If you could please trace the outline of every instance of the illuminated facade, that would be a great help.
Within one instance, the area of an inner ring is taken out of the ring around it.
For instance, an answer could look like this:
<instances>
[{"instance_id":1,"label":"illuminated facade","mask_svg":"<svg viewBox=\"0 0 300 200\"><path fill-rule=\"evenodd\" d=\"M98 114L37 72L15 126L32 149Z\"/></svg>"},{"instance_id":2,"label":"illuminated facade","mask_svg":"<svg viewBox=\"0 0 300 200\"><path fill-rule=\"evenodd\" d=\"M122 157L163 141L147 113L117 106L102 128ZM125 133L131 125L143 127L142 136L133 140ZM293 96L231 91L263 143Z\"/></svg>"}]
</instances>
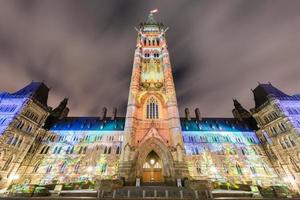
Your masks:
<instances>
[{"instance_id":1,"label":"illuminated facade","mask_svg":"<svg viewBox=\"0 0 300 200\"><path fill-rule=\"evenodd\" d=\"M298 189L299 150L297 148L300 120L296 106L300 103L297 96L280 96L272 95L275 90L266 90L265 94L257 92L262 85L258 86L254 91L256 106L250 113L241 106L238 101L234 100L233 118L202 118L198 109L195 110L195 117L191 117L187 108L184 117L179 116L175 89L165 34L167 30L162 24L155 21L151 13L146 22L136 29L138 33L129 92L126 117L118 117L116 108L111 116L107 117L107 110L103 109L102 117L68 117L67 99L63 100L57 108L53 109L47 106L48 89L43 83L33 82L16 93L0 93L0 146L1 150L0 161L1 187L6 187L14 181L37 184L77 182L78 181L121 178L128 184L135 184L138 177L144 183L164 183L170 185L175 185L177 179L202 180L269 186L288 182L294 189ZM274 125L278 133L272 128ZM266 122L264 115L268 118Z\"/></svg>"}]
</instances>

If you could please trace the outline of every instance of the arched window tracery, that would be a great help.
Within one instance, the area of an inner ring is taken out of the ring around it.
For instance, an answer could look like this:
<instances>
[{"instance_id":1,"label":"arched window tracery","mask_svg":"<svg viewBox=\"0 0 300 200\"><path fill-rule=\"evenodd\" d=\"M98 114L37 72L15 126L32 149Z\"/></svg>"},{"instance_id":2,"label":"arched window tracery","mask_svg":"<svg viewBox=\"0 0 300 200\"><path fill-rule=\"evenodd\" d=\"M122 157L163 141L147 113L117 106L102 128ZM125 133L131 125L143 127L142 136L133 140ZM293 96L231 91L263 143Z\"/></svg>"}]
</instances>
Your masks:
<instances>
[{"instance_id":1,"label":"arched window tracery","mask_svg":"<svg viewBox=\"0 0 300 200\"><path fill-rule=\"evenodd\" d=\"M147 119L158 119L159 117L159 109L158 100L153 97L152 97L147 100L146 109L146 115Z\"/></svg>"}]
</instances>

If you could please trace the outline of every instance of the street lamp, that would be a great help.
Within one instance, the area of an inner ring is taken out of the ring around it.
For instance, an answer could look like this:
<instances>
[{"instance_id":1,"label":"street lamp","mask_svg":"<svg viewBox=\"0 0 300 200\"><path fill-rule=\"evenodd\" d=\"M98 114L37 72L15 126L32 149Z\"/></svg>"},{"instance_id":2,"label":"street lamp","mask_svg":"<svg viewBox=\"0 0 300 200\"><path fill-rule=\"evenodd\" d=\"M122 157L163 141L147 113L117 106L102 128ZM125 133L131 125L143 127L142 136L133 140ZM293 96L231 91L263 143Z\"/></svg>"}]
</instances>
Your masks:
<instances>
[{"instance_id":1,"label":"street lamp","mask_svg":"<svg viewBox=\"0 0 300 200\"><path fill-rule=\"evenodd\" d=\"M13 181L19 179L20 178L19 174L12 174L10 177Z\"/></svg>"},{"instance_id":2,"label":"street lamp","mask_svg":"<svg viewBox=\"0 0 300 200\"><path fill-rule=\"evenodd\" d=\"M88 174L88 178L91 180L92 179L91 174L93 170L93 166L89 166L87 169Z\"/></svg>"},{"instance_id":3,"label":"street lamp","mask_svg":"<svg viewBox=\"0 0 300 200\"><path fill-rule=\"evenodd\" d=\"M89 173L93 171L93 167L91 166L90 165L87 169L87 173L88 171Z\"/></svg>"}]
</instances>

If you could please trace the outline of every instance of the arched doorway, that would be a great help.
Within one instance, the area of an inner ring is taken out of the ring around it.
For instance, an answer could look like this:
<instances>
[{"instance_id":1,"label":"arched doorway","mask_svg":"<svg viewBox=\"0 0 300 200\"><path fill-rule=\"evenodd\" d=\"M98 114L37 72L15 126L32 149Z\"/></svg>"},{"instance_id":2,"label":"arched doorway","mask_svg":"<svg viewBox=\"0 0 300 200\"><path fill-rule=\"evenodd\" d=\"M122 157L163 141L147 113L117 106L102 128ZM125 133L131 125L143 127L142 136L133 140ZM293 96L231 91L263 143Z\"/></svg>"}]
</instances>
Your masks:
<instances>
[{"instance_id":1,"label":"arched doorway","mask_svg":"<svg viewBox=\"0 0 300 200\"><path fill-rule=\"evenodd\" d=\"M153 151L151 151L146 158L146 159L143 165L143 182L146 183L159 183L165 181L163 180L162 169L162 162L158 155Z\"/></svg>"}]
</instances>

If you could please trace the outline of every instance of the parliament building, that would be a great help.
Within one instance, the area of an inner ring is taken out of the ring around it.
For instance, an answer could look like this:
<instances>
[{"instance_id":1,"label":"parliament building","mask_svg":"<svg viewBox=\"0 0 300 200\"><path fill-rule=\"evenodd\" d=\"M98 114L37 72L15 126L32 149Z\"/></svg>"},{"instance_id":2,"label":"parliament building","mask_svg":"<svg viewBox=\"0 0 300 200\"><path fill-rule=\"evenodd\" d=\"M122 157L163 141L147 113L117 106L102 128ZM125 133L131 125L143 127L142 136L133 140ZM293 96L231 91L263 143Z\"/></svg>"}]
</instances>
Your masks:
<instances>
[{"instance_id":1,"label":"parliament building","mask_svg":"<svg viewBox=\"0 0 300 200\"><path fill-rule=\"evenodd\" d=\"M185 116L179 116L177 101L166 37L167 28L161 23L157 23L151 13L146 21L137 28L137 39L130 82L126 116L118 116L116 108L108 112L105 107L99 116L86 116L80 117L68 116L69 109L67 105L68 100L64 99L56 108L51 108L47 103L49 89L44 83L33 81L15 93L0 92L0 189L5 188L14 183L37 184L64 183L110 179L122 179L125 185L135 185L138 179L141 184L156 184L175 185L184 180L206 180L217 182L256 185L262 186L285 185L297 192L300 188L300 95L287 95L269 83L259 83L253 91L255 107L247 111L237 100L233 101L233 117L223 118L204 118L198 109L192 112L185 108Z\"/></svg>"}]
</instances>

